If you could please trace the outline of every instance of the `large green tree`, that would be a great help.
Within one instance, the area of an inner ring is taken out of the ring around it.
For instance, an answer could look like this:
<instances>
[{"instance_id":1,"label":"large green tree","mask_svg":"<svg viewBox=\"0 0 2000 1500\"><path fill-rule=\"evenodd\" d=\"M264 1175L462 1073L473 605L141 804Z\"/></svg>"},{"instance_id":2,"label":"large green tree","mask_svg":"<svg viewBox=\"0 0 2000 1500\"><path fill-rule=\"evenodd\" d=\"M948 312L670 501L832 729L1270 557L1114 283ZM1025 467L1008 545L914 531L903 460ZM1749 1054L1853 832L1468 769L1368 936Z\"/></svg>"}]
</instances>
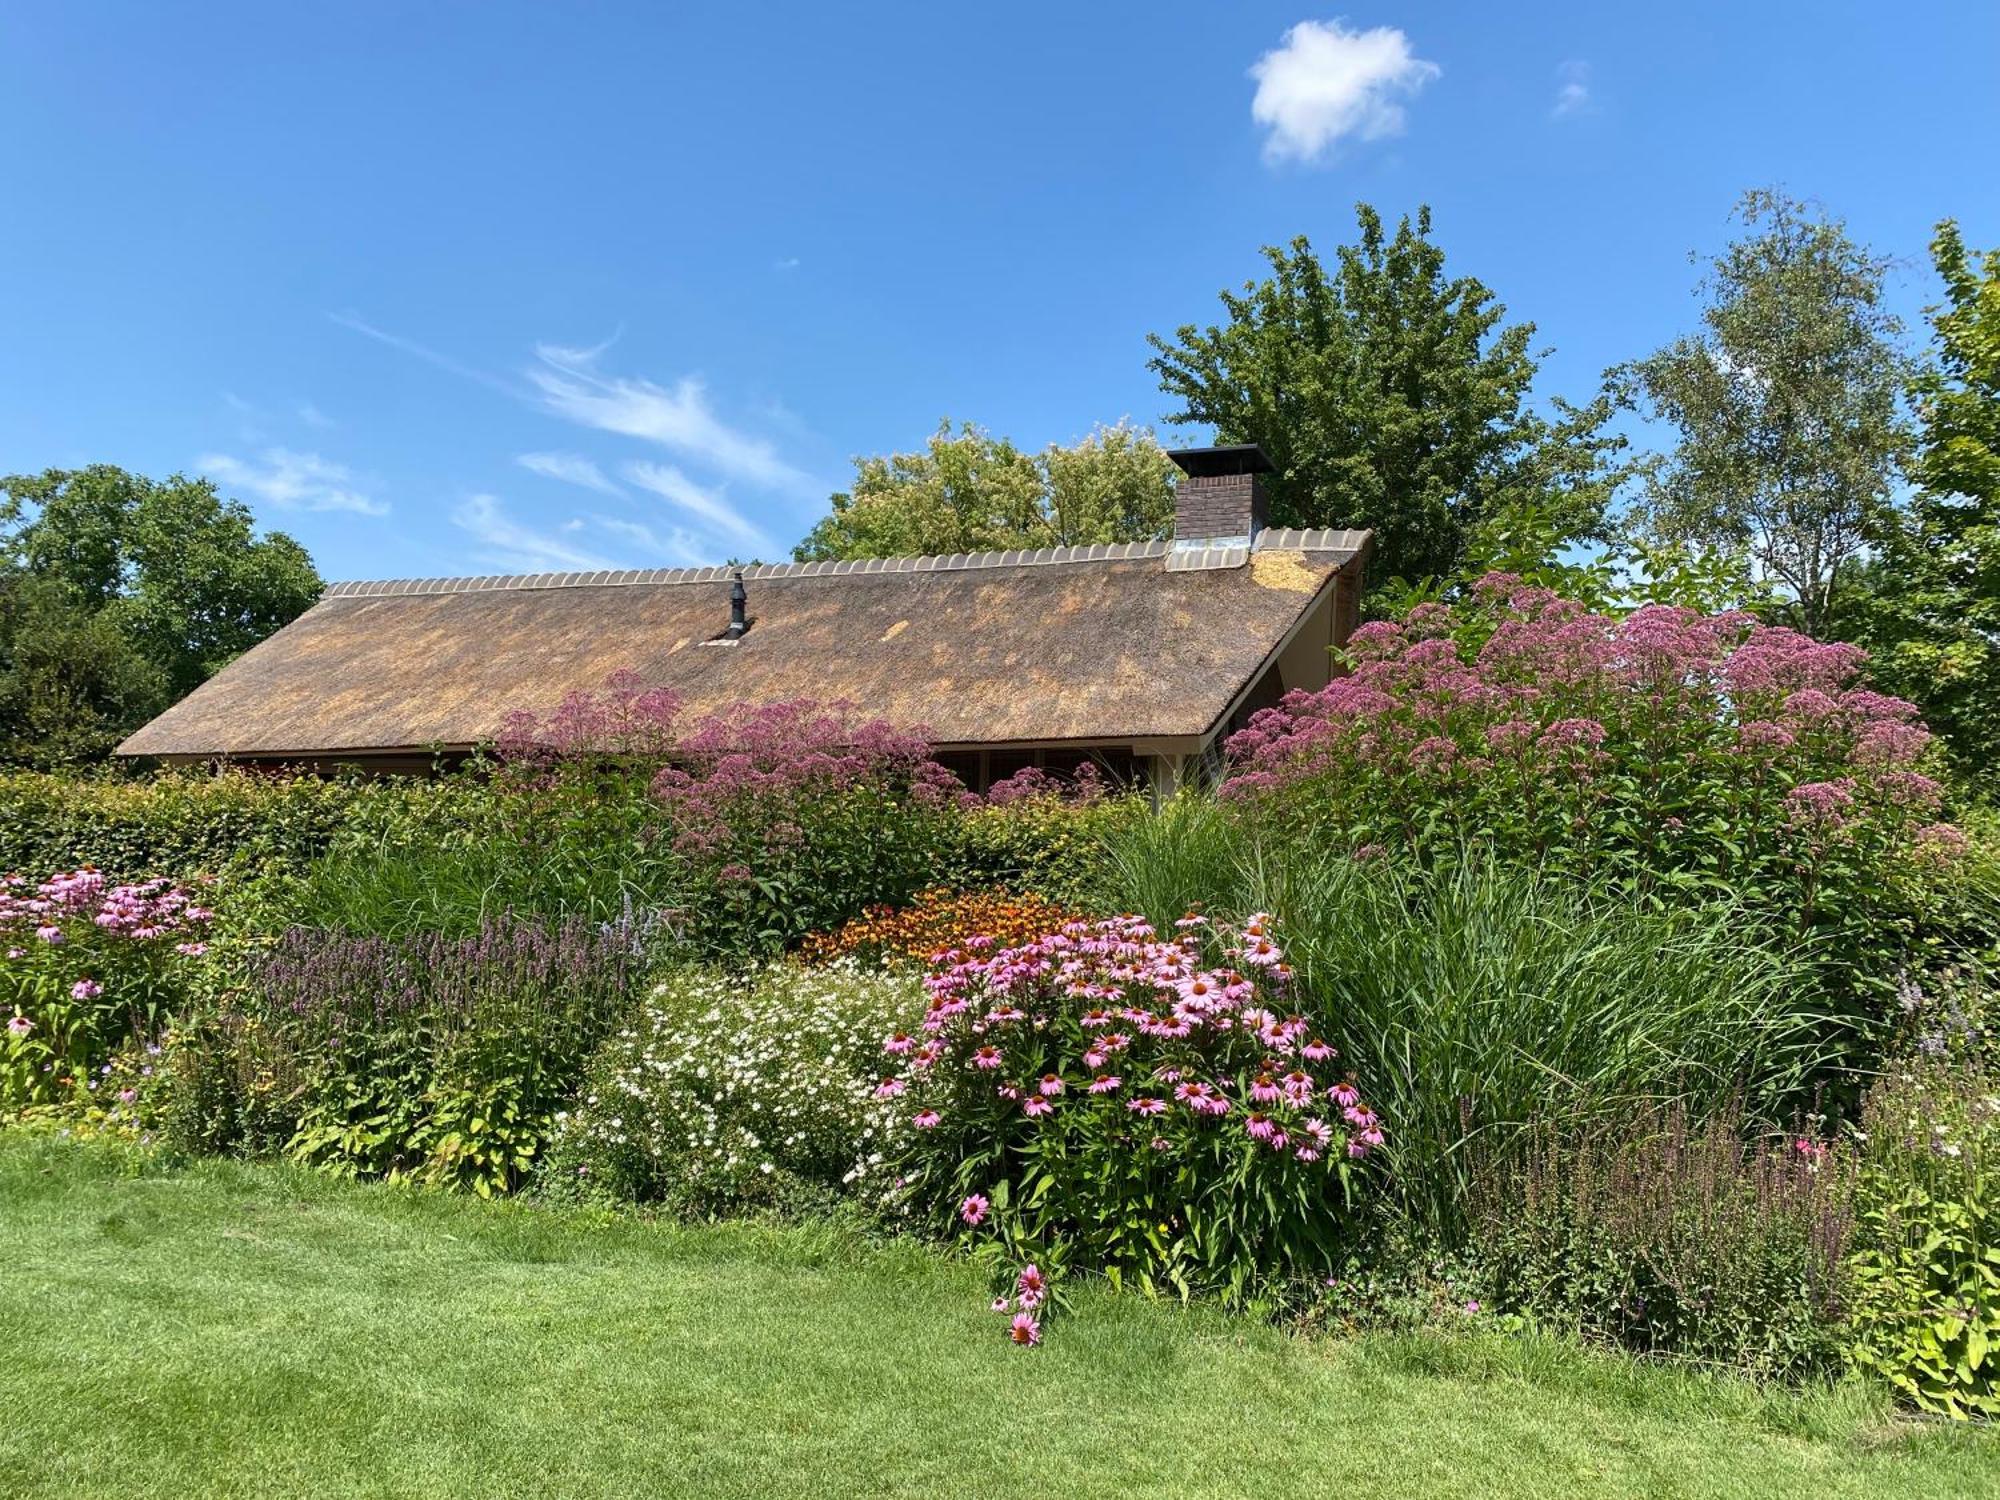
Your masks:
<instances>
[{"instance_id":1,"label":"large green tree","mask_svg":"<svg viewBox=\"0 0 2000 1500\"><path fill-rule=\"evenodd\" d=\"M1377 533L1377 575L1414 580L1449 576L1462 565L1477 530L1490 515L1534 509L1569 538L1596 535L1623 470L1615 460L1625 441L1606 430L1612 404L1603 396L1581 407L1554 400L1544 416L1530 405L1538 364L1532 323L1506 324L1504 307L1478 278L1447 274L1426 207L1389 235L1375 209L1358 206L1359 242L1339 248L1328 267L1303 236L1286 248L1266 247L1271 277L1221 294L1227 321L1149 337L1163 390L1182 402L1169 421L1210 425L1221 443L1257 441L1274 461L1273 514L1279 525L1371 528Z\"/></svg>"},{"instance_id":2,"label":"large green tree","mask_svg":"<svg viewBox=\"0 0 2000 1500\"><path fill-rule=\"evenodd\" d=\"M800 561L945 554L1143 540L1167 535L1173 520L1174 469L1151 432L1124 424L1099 428L1075 446L1054 445L1033 455L968 423L955 431L947 420L920 451L857 458L853 488L831 497L831 510L794 549Z\"/></svg>"},{"instance_id":3,"label":"large green tree","mask_svg":"<svg viewBox=\"0 0 2000 1500\"><path fill-rule=\"evenodd\" d=\"M57 763L99 756L133 727L310 606L323 589L306 550L281 532L257 536L249 509L219 496L211 482L177 477L158 482L106 465L0 478L0 755L20 762Z\"/></svg>"},{"instance_id":4,"label":"large green tree","mask_svg":"<svg viewBox=\"0 0 2000 1500\"><path fill-rule=\"evenodd\" d=\"M1915 490L1905 505L1876 511L1871 531L1877 554L1839 591L1838 629L1871 650L1871 672L1884 686L1919 703L1962 770L1989 775L2000 762L2000 250L1970 252L1954 222L1941 223L1930 248L1946 299L1932 310L1933 350L1912 381L1910 393L1921 427L1908 474Z\"/></svg>"},{"instance_id":5,"label":"large green tree","mask_svg":"<svg viewBox=\"0 0 2000 1500\"><path fill-rule=\"evenodd\" d=\"M1634 519L1656 541L1747 553L1760 576L1782 590L1802 629L1821 635L1831 626L1835 582L1866 553L1868 518L1886 504L1908 439L1900 401L1908 370L1899 322L1883 303L1883 278L1889 262L1852 241L1840 220L1775 190L1753 190L1742 197L1735 214L1743 232L1709 264L1699 330L1613 372L1615 387L1630 407L1679 429L1676 446L1649 473Z\"/></svg>"}]
</instances>

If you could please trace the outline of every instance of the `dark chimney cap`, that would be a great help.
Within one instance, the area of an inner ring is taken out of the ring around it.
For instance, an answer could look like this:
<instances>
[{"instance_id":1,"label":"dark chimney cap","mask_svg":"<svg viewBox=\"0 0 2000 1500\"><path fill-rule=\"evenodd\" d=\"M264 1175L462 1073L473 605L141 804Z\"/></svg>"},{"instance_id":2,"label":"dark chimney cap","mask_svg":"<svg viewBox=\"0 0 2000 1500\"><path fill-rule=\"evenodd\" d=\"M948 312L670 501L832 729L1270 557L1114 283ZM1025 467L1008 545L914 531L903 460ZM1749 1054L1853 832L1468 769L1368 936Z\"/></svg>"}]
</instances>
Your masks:
<instances>
[{"instance_id":1,"label":"dark chimney cap","mask_svg":"<svg viewBox=\"0 0 2000 1500\"><path fill-rule=\"evenodd\" d=\"M1275 466L1261 447L1255 443L1171 450L1167 455L1189 477L1210 477L1274 472Z\"/></svg>"}]
</instances>

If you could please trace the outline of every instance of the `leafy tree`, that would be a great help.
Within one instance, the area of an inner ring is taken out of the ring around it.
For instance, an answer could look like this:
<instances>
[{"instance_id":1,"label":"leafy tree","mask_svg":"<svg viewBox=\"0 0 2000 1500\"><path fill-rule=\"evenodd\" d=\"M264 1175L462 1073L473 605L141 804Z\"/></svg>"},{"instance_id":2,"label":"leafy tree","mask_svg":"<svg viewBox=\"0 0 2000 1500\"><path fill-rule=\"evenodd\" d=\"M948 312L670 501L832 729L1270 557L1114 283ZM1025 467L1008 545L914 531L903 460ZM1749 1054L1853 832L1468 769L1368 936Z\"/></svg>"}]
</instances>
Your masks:
<instances>
[{"instance_id":1,"label":"leafy tree","mask_svg":"<svg viewBox=\"0 0 2000 1500\"><path fill-rule=\"evenodd\" d=\"M1636 524L1657 540L1748 552L1759 573L1784 588L1801 628L1818 636L1829 627L1836 579L1865 551L1867 518L1886 503L1907 436L1898 401L1907 373L1899 322L1882 304L1886 262L1851 241L1842 222L1774 190L1753 190L1742 197L1735 214L1745 232L1714 259L1704 283L1703 329L1611 373L1623 401L1680 429L1677 447L1648 472Z\"/></svg>"},{"instance_id":2,"label":"leafy tree","mask_svg":"<svg viewBox=\"0 0 2000 1500\"><path fill-rule=\"evenodd\" d=\"M89 609L58 582L18 572L0 575L0 760L45 768L102 759L132 727L157 713L169 700L165 673L126 638L107 611Z\"/></svg>"},{"instance_id":3,"label":"leafy tree","mask_svg":"<svg viewBox=\"0 0 2000 1500\"><path fill-rule=\"evenodd\" d=\"M307 553L289 537L275 533L258 538L246 507L220 498L210 482L177 477L159 482L103 465L0 478L0 759L48 766L99 759L125 734L312 604L323 587Z\"/></svg>"},{"instance_id":4,"label":"leafy tree","mask_svg":"<svg viewBox=\"0 0 2000 1500\"><path fill-rule=\"evenodd\" d=\"M160 483L105 464L0 478L0 566L58 586L79 608L104 612L141 655L164 673L169 691L177 697L311 606L323 584L306 551L282 532L255 537L252 514L241 503L220 498L211 482L177 476Z\"/></svg>"},{"instance_id":5,"label":"leafy tree","mask_svg":"<svg viewBox=\"0 0 2000 1500\"><path fill-rule=\"evenodd\" d=\"M1173 466L1150 432L1123 424L1099 428L1079 444L1030 454L967 423L954 432L946 420L921 451L857 459L853 489L832 496L831 510L794 550L800 561L944 554L1142 540L1164 536L1173 524Z\"/></svg>"},{"instance_id":6,"label":"leafy tree","mask_svg":"<svg viewBox=\"0 0 2000 1500\"><path fill-rule=\"evenodd\" d=\"M1613 463L1625 440L1604 430L1613 410L1606 396L1580 407L1557 399L1544 417L1529 408L1537 364L1533 324L1504 324L1505 309L1476 277L1446 275L1443 250L1432 241L1428 207L1388 236L1375 209L1358 205L1359 243L1338 249L1333 266L1324 266L1305 237L1265 250L1273 275L1222 295L1226 323L1149 336L1163 389L1183 404L1168 420L1211 425L1219 442L1259 442L1273 461L1273 521L1296 526L1370 527L1377 533L1377 573L1383 578L1439 578L1458 570L1478 526L1500 507L1530 503L1554 517L1566 538L1594 536L1624 470Z\"/></svg>"},{"instance_id":7,"label":"leafy tree","mask_svg":"<svg viewBox=\"0 0 2000 1500\"><path fill-rule=\"evenodd\" d=\"M1918 702L1962 770L1989 771L2000 758L2000 250L1969 252L1955 223L1941 222L1930 249L1947 298L1932 311L1934 353L1912 380L1911 395L1921 425L1909 476L1918 488L1905 508L1877 512L1873 529L1878 555L1840 592L1841 631L1871 650L1871 673L1892 691Z\"/></svg>"}]
</instances>

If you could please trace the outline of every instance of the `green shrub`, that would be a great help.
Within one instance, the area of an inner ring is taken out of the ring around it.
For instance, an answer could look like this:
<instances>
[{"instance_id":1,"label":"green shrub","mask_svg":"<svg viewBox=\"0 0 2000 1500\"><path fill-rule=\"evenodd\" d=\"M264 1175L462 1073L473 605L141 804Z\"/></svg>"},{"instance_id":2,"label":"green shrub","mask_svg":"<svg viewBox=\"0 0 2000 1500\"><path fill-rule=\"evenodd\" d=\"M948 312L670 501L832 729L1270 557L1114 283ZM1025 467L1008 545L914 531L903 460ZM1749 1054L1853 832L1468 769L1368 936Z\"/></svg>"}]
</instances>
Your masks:
<instances>
[{"instance_id":1,"label":"green shrub","mask_svg":"<svg viewBox=\"0 0 2000 1500\"><path fill-rule=\"evenodd\" d=\"M704 968L674 972L639 1006L635 1017L603 1043L586 1073L578 1105L564 1120L551 1156L551 1186L572 1182L626 1201L662 1201L682 1211L709 1214L744 1208L793 1205L813 1194L853 1192L877 1197L886 1185L881 1153L888 1108L875 1097L883 1037L913 1024L924 1006L921 985L838 961L815 970L779 963L728 976Z\"/></svg>"},{"instance_id":2,"label":"green shrub","mask_svg":"<svg viewBox=\"0 0 2000 1500\"><path fill-rule=\"evenodd\" d=\"M958 890L1006 889L1040 897L1068 909L1105 914L1121 911L1128 898L1111 859L1111 840L1150 823L1150 802L1142 793L1070 801L1051 796L1029 798L1003 806L985 805L964 810L949 824L935 883Z\"/></svg>"},{"instance_id":3,"label":"green shrub","mask_svg":"<svg viewBox=\"0 0 2000 1500\"><path fill-rule=\"evenodd\" d=\"M1845 1260L1851 1228L1848 1168L1827 1146L1803 1137L1746 1144L1734 1114L1725 1110L1692 1127L1688 1108L1679 1104L1578 1133L1568 1128L1538 1128L1505 1157L1486 1163L1473 1187L1469 1256L1479 1272L1485 1311L1639 1352L1735 1370L1753 1376L1797 1379L1834 1374L1841 1365L1847 1290Z\"/></svg>"},{"instance_id":4,"label":"green shrub","mask_svg":"<svg viewBox=\"0 0 2000 1500\"><path fill-rule=\"evenodd\" d=\"M390 939L292 928L251 960L243 993L188 1021L170 1052L177 1096L168 1114L177 1143L204 1150L280 1150L295 1159L345 1175L407 1178L490 1193L514 1187L537 1165L558 1109L567 1101L598 1039L625 1012L642 966L630 932L573 919L554 927L509 917L488 923L469 939L426 934Z\"/></svg>"},{"instance_id":5,"label":"green shrub","mask_svg":"<svg viewBox=\"0 0 2000 1500\"><path fill-rule=\"evenodd\" d=\"M1897 1068L1873 1089L1862 1118L1861 1163L1855 1191L1858 1222L1852 1355L1855 1364L1889 1383L1901 1396L1926 1410L1957 1418L2000 1418L2000 1081L1962 1060L1943 1058Z\"/></svg>"},{"instance_id":6,"label":"green shrub","mask_svg":"<svg viewBox=\"0 0 2000 1500\"><path fill-rule=\"evenodd\" d=\"M421 803L431 791L424 781L368 782L187 771L138 780L14 772L0 774L0 870L55 870L91 864L123 879L162 876L180 878L235 869L302 873L368 805Z\"/></svg>"}]
</instances>

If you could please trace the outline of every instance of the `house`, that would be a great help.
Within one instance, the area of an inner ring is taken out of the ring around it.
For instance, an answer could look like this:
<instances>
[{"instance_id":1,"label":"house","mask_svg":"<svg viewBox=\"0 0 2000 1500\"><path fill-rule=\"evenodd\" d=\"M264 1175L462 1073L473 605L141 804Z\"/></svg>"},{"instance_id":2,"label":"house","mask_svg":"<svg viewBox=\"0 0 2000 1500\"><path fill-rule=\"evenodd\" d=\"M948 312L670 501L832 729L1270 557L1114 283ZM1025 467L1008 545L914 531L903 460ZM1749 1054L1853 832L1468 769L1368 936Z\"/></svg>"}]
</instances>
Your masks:
<instances>
[{"instance_id":1,"label":"house","mask_svg":"<svg viewBox=\"0 0 2000 1500\"><path fill-rule=\"evenodd\" d=\"M741 701L842 700L905 727L926 727L942 760L976 789L1030 765L1064 773L1090 760L1115 775L1172 787L1249 714L1291 689L1323 687L1357 615L1368 532L1267 528L1263 451L1248 445L1182 450L1174 536L1168 541L888 560L346 583L128 738L117 753L178 765L226 759L245 764L418 770L492 740L511 709L551 710L568 692L595 690L621 668L681 695L692 715Z\"/></svg>"}]
</instances>

